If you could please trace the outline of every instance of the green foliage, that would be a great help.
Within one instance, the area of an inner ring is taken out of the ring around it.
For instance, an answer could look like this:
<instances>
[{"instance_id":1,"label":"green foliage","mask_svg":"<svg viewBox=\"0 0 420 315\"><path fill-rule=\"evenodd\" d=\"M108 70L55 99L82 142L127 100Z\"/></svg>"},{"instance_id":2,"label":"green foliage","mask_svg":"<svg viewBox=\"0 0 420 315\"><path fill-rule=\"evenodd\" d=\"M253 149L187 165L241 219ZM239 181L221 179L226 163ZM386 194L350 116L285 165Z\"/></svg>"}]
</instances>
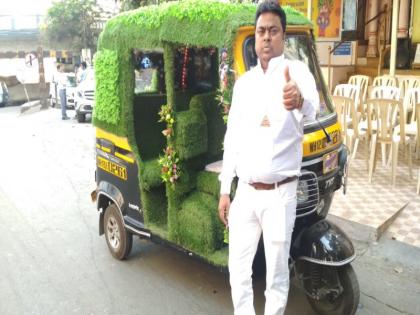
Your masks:
<instances>
[{"instance_id":1,"label":"green foliage","mask_svg":"<svg viewBox=\"0 0 420 315\"><path fill-rule=\"evenodd\" d=\"M120 119L120 112L121 108L119 94L118 92L120 87L119 82L119 61L117 53L115 51L103 50L96 54L95 58L96 84L95 94L96 104L94 108L94 115L95 119L106 122L110 124L117 125Z\"/></svg>"},{"instance_id":2,"label":"green foliage","mask_svg":"<svg viewBox=\"0 0 420 315\"><path fill-rule=\"evenodd\" d=\"M124 104L124 108L121 108L123 123L116 126L97 118L93 120L94 124L123 136L132 133L134 138L134 133L130 126L132 107L133 91L130 87L134 85L133 79L132 54L132 48L152 49L159 47L164 49L165 77L168 96L168 104L175 107L173 92L173 73L174 51L178 45L186 46L213 47L231 47L231 43L237 32L239 26L253 25L256 6L252 4L244 4L224 3L207 0L185 0L187 1L165 3L161 5L145 7L124 13L109 20L100 37L98 45L98 50L109 49L117 52L121 59L120 64L120 84L125 90L120 92L120 104ZM302 24L311 24L304 16L290 7L285 7L289 25Z\"/></svg>"},{"instance_id":3,"label":"green foliage","mask_svg":"<svg viewBox=\"0 0 420 315\"><path fill-rule=\"evenodd\" d=\"M161 167L159 164L158 159L154 159L146 161L142 162L142 167L140 168L141 178L141 182L140 180L141 185L144 189L149 190L154 187L160 186L162 184L161 177Z\"/></svg>"},{"instance_id":4,"label":"green foliage","mask_svg":"<svg viewBox=\"0 0 420 315\"><path fill-rule=\"evenodd\" d=\"M194 96L191 100L190 105L190 109L201 109L205 112L207 119L207 129L208 133L207 137L208 147L207 153L206 162L207 163L220 159L222 154L222 144L226 128L220 113L220 108L215 98L216 92L212 92Z\"/></svg>"},{"instance_id":5,"label":"green foliage","mask_svg":"<svg viewBox=\"0 0 420 315\"><path fill-rule=\"evenodd\" d=\"M206 152L207 150L207 121L206 116L202 110L188 110L177 114L176 118L177 122L177 126L175 130L175 138L176 150L181 160L186 160Z\"/></svg>"},{"instance_id":6,"label":"green foliage","mask_svg":"<svg viewBox=\"0 0 420 315\"><path fill-rule=\"evenodd\" d=\"M179 230L178 239L181 244L187 248L191 249L201 254L207 254L221 248L223 244L223 226L219 221L216 210L218 202L216 198L205 193L196 192L190 195L182 204L182 209L179 213Z\"/></svg>"},{"instance_id":7,"label":"green foliage","mask_svg":"<svg viewBox=\"0 0 420 315\"><path fill-rule=\"evenodd\" d=\"M206 193L212 195L217 198L219 196L220 188L220 183L218 179L218 173L203 171L198 173L197 180L197 188L198 190Z\"/></svg>"},{"instance_id":8,"label":"green foliage","mask_svg":"<svg viewBox=\"0 0 420 315\"><path fill-rule=\"evenodd\" d=\"M141 189L141 193L142 203L144 211L144 218L147 225L151 223L157 225L162 226L166 226L167 220L167 206L168 208L167 200L165 194L165 185L160 185L159 187L155 187L148 190L144 189Z\"/></svg>"},{"instance_id":9,"label":"green foliage","mask_svg":"<svg viewBox=\"0 0 420 315\"><path fill-rule=\"evenodd\" d=\"M78 50L82 48L96 48L96 43L100 30L94 25L99 21L102 10L98 5L96 0L62 0L53 3L52 7L48 10L47 15L45 20L46 24L46 36L49 41L53 43L59 43L65 41L70 42L73 49Z\"/></svg>"}]
</instances>

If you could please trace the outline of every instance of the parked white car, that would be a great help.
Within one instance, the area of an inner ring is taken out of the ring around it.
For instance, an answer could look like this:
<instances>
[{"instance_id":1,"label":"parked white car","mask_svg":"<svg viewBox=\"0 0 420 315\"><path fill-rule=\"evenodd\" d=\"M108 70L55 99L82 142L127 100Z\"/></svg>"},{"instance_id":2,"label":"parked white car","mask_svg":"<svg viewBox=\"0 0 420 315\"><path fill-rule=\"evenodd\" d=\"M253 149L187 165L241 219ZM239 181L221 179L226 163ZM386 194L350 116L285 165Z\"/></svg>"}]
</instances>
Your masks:
<instances>
[{"instance_id":1,"label":"parked white car","mask_svg":"<svg viewBox=\"0 0 420 315\"><path fill-rule=\"evenodd\" d=\"M0 81L0 107L8 105L7 104L9 99L9 95L6 83L2 81Z\"/></svg>"},{"instance_id":2,"label":"parked white car","mask_svg":"<svg viewBox=\"0 0 420 315\"><path fill-rule=\"evenodd\" d=\"M76 78L75 74L70 72L71 73L66 73L67 79L66 88L67 108L75 108L75 104L76 84ZM57 82L56 82L53 77L53 80L50 85L50 97L51 107L55 107L57 104L60 108L61 104L60 99L57 87Z\"/></svg>"},{"instance_id":3,"label":"parked white car","mask_svg":"<svg viewBox=\"0 0 420 315\"><path fill-rule=\"evenodd\" d=\"M93 110L94 104L94 100L95 80L94 73L93 69L90 68L86 70L87 72L86 78L77 86L75 97L75 105L76 115L78 122L84 122L87 114L91 115Z\"/></svg>"}]
</instances>

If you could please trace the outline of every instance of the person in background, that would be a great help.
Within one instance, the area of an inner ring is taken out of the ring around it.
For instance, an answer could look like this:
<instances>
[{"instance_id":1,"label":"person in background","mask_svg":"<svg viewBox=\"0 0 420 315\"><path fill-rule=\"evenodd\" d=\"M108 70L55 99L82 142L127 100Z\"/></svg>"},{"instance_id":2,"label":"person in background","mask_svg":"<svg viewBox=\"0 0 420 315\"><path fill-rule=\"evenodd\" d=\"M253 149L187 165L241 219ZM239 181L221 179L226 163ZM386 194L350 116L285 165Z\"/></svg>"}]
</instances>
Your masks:
<instances>
[{"instance_id":1,"label":"person in background","mask_svg":"<svg viewBox=\"0 0 420 315\"><path fill-rule=\"evenodd\" d=\"M63 120L65 120L70 119L69 118L66 111L67 103L66 92L67 76L64 72L64 70L62 66L61 65L57 65L57 77L56 75L57 85L58 90L61 106L62 121Z\"/></svg>"},{"instance_id":2,"label":"person in background","mask_svg":"<svg viewBox=\"0 0 420 315\"><path fill-rule=\"evenodd\" d=\"M262 232L266 262L265 315L282 315L285 310L289 288L289 272L288 259L295 219L297 202L296 193L302 158L302 146L304 119L313 120L320 102L314 78L306 65L299 61L286 59L283 52L285 43L286 17L285 13L276 0L268 0L259 4L256 14L255 43L255 50L258 57L258 65L239 78L235 83L224 143L223 167L220 175L221 187L218 211L220 219L229 229L229 267L234 315L254 315L252 276L252 264ZM239 179L235 197L231 205L230 197L231 182L236 175Z\"/></svg>"},{"instance_id":3,"label":"person in background","mask_svg":"<svg viewBox=\"0 0 420 315\"><path fill-rule=\"evenodd\" d=\"M79 83L83 81L86 78L87 74L87 63L84 61L83 61L80 66L77 75L77 83Z\"/></svg>"}]
</instances>

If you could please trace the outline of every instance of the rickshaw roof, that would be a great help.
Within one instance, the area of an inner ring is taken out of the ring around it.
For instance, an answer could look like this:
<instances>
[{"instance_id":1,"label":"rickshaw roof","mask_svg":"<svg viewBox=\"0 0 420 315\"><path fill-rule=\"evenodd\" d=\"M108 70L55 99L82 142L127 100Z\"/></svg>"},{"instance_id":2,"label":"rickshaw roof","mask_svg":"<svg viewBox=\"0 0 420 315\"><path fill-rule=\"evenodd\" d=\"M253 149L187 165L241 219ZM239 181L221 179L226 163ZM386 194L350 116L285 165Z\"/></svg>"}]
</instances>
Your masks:
<instances>
[{"instance_id":1,"label":"rickshaw roof","mask_svg":"<svg viewBox=\"0 0 420 315\"><path fill-rule=\"evenodd\" d=\"M101 35L98 48L118 50L125 48L150 48L161 47L164 42L182 45L205 47L226 47L232 42L238 29L242 26L251 26L255 24L256 4L227 3L211 0L186 0L178 2L170 2L144 7L123 13L109 20L106 25ZM304 25L311 28L311 22L302 14L289 6L283 6L286 14L287 25Z\"/></svg>"}]
</instances>

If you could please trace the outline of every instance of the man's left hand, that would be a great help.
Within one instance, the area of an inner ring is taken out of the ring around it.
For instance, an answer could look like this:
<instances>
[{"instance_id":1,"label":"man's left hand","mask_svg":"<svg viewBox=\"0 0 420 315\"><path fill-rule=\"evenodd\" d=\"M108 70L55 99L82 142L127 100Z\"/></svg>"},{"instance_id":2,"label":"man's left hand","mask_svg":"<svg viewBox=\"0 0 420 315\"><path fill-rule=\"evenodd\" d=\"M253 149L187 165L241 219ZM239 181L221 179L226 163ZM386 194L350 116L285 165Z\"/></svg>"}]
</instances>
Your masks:
<instances>
[{"instance_id":1,"label":"man's left hand","mask_svg":"<svg viewBox=\"0 0 420 315\"><path fill-rule=\"evenodd\" d=\"M284 74L286 83L283 89L283 103L285 107L285 109L290 111L296 109L300 109L301 105L301 94L296 82L291 79L288 65L287 67L286 65Z\"/></svg>"}]
</instances>

